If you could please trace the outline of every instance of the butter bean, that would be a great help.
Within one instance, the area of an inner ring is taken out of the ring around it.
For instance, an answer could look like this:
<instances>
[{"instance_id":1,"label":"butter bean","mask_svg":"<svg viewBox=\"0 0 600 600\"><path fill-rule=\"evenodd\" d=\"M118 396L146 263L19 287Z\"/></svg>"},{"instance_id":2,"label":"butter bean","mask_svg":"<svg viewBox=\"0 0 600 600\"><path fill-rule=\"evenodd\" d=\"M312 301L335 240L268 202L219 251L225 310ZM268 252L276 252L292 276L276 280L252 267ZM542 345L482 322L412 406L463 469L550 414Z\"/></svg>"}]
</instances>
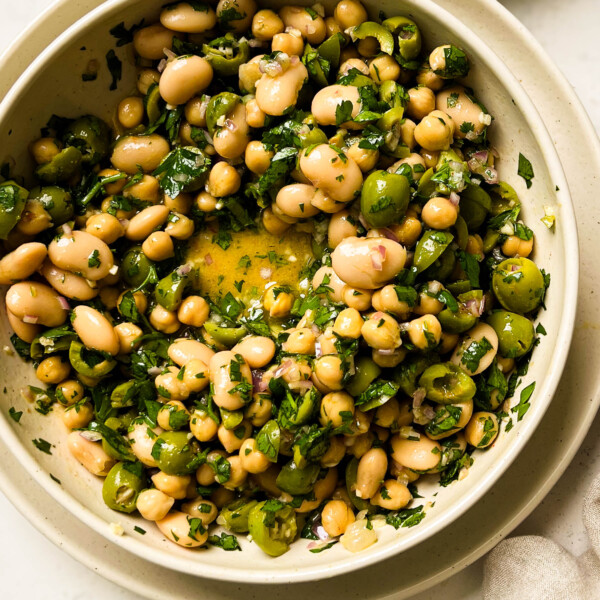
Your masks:
<instances>
[{"instance_id":1,"label":"butter bean","mask_svg":"<svg viewBox=\"0 0 600 600\"><path fill-rule=\"evenodd\" d=\"M213 77L213 70L209 62L200 56L192 55L184 55L170 61L162 73L159 84L160 93L165 102L172 105L179 105L187 103L191 98L205 90L211 82Z\"/></svg>"},{"instance_id":2,"label":"butter bean","mask_svg":"<svg viewBox=\"0 0 600 600\"><path fill-rule=\"evenodd\" d=\"M48 247L48 256L55 266L64 270L79 274L91 281L97 281L109 275L114 263L113 255L108 245L100 239L84 231L73 231L71 235L63 235L59 238L52 241Z\"/></svg>"},{"instance_id":3,"label":"butter bean","mask_svg":"<svg viewBox=\"0 0 600 600\"><path fill-rule=\"evenodd\" d=\"M170 149L169 143L161 136L156 134L152 134L147 136L128 136L120 138L116 143L111 157L111 161L114 167L128 174L133 175L138 172L138 164L144 172L152 172L157 168L164 157L169 153Z\"/></svg>"},{"instance_id":4,"label":"butter bean","mask_svg":"<svg viewBox=\"0 0 600 600\"><path fill-rule=\"evenodd\" d=\"M214 402L219 406L228 410L236 410L242 408L246 403L249 393L236 392L230 393L237 386L244 383L252 386L252 377L250 368L241 355L237 355L233 352L229 351L224 351L216 354L211 358L209 366L211 382L214 388ZM239 370L240 376L232 378L232 363L237 365L236 371Z\"/></svg>"},{"instance_id":5,"label":"butter bean","mask_svg":"<svg viewBox=\"0 0 600 600\"><path fill-rule=\"evenodd\" d=\"M141 57L150 60L159 60L165 57L164 50L166 48L172 50L173 39L181 36L174 32L177 30L173 27L167 28L157 23L140 29L134 34L133 43L136 53Z\"/></svg>"},{"instance_id":6,"label":"butter bean","mask_svg":"<svg viewBox=\"0 0 600 600\"><path fill-rule=\"evenodd\" d=\"M25 323L16 316L9 310L7 310L7 317L10 326L18 337L25 342L30 343L34 340L37 335L39 335L42 330L41 326L35 324Z\"/></svg>"},{"instance_id":7,"label":"butter bean","mask_svg":"<svg viewBox=\"0 0 600 600\"><path fill-rule=\"evenodd\" d=\"M206 543L208 536L208 531L203 528L193 533L192 534L190 521L194 518L185 513L177 511L173 511L161 520L156 521L156 525L166 538L179 545L188 548L198 547Z\"/></svg>"},{"instance_id":8,"label":"butter bean","mask_svg":"<svg viewBox=\"0 0 600 600\"><path fill-rule=\"evenodd\" d=\"M391 437L392 454L392 458L398 463L403 466L416 471L427 471L435 468L438 464L442 455L441 447L439 443L421 435L419 440L402 439L398 434Z\"/></svg>"},{"instance_id":9,"label":"butter bean","mask_svg":"<svg viewBox=\"0 0 600 600\"><path fill-rule=\"evenodd\" d=\"M323 88L314 96L311 106L311 111L319 125L338 125L336 116L336 112L339 106L344 102L352 102L352 107L351 118L356 117L361 109L360 96L357 87L334 84Z\"/></svg>"},{"instance_id":10,"label":"butter bean","mask_svg":"<svg viewBox=\"0 0 600 600\"><path fill-rule=\"evenodd\" d=\"M127 437L131 444L131 450L140 461L145 465L151 467L157 467L156 461L152 455L152 450L156 437L164 431L159 427L149 428L145 422L135 423L130 427Z\"/></svg>"},{"instance_id":11,"label":"butter bean","mask_svg":"<svg viewBox=\"0 0 600 600\"><path fill-rule=\"evenodd\" d=\"M63 324L67 317L67 312L59 299L59 295L50 287L44 284L31 281L25 281L13 285L7 292L5 301L7 309L21 321L25 318L37 319L34 324L50 327L56 327Z\"/></svg>"},{"instance_id":12,"label":"butter bean","mask_svg":"<svg viewBox=\"0 0 600 600\"><path fill-rule=\"evenodd\" d=\"M48 282L59 294L68 298L82 301L86 301L96 297L99 292L99 288L92 288L85 278L54 266L50 261L46 261L43 266L40 272Z\"/></svg>"},{"instance_id":13,"label":"butter bean","mask_svg":"<svg viewBox=\"0 0 600 600\"><path fill-rule=\"evenodd\" d=\"M225 125L218 130L213 137L213 144L216 151L219 155L227 159L235 159L243 155L247 146L250 141L249 129L246 120L246 111L244 105L240 103L231 112L225 121Z\"/></svg>"},{"instance_id":14,"label":"butter bean","mask_svg":"<svg viewBox=\"0 0 600 600\"><path fill-rule=\"evenodd\" d=\"M216 14L212 8L206 5L204 6L204 10L197 10L191 5L185 2L167 6L163 9L160 15L160 21L162 25L170 30L187 33L201 33L213 29L216 24Z\"/></svg>"},{"instance_id":15,"label":"butter bean","mask_svg":"<svg viewBox=\"0 0 600 600\"><path fill-rule=\"evenodd\" d=\"M116 460L112 458L103 450L102 445L96 442L92 442L81 436L79 432L74 431L70 433L67 439L67 446L72 455L91 473L98 476L106 476L112 467L116 464Z\"/></svg>"},{"instance_id":16,"label":"butter bean","mask_svg":"<svg viewBox=\"0 0 600 600\"><path fill-rule=\"evenodd\" d=\"M462 340L456 348L450 359L451 362L458 365L470 375L477 375L489 367L496 355L498 347L498 337L495 330L489 325L484 323L480 323L467 332ZM480 344L485 338L491 347L480 359L477 365L471 365L469 360L467 365L462 359L465 352L472 344ZM476 366L472 371L471 366Z\"/></svg>"},{"instance_id":17,"label":"butter bean","mask_svg":"<svg viewBox=\"0 0 600 600\"><path fill-rule=\"evenodd\" d=\"M22 245L3 257L0 261L0 285L9 285L18 281L26 279L38 269L46 257L47 253L47 249L44 244L37 242L30 242Z\"/></svg>"},{"instance_id":18,"label":"butter bean","mask_svg":"<svg viewBox=\"0 0 600 600\"><path fill-rule=\"evenodd\" d=\"M256 100L258 105L267 115L280 116L284 114L286 110L296 104L300 90L308 78L308 73L305 67L295 55L292 59L292 63L286 71L274 77L265 74L256 82Z\"/></svg>"},{"instance_id":19,"label":"butter bean","mask_svg":"<svg viewBox=\"0 0 600 600\"><path fill-rule=\"evenodd\" d=\"M242 340L232 348L232 352L241 354L251 369L258 369L267 365L273 358L276 350L275 343L270 338L261 336L249 336Z\"/></svg>"},{"instance_id":20,"label":"butter bean","mask_svg":"<svg viewBox=\"0 0 600 600\"><path fill-rule=\"evenodd\" d=\"M319 209L311 205L311 201L315 194L316 190L314 186L301 183L296 183L282 187L279 191L276 197L276 206L286 215L298 219L305 219L314 216L320 212Z\"/></svg>"},{"instance_id":21,"label":"butter bean","mask_svg":"<svg viewBox=\"0 0 600 600\"><path fill-rule=\"evenodd\" d=\"M135 241L140 241L146 239L153 231L161 226L166 220L170 211L165 205L154 205L144 209L137 214L130 220L126 230L125 235L128 239Z\"/></svg>"},{"instance_id":22,"label":"butter bean","mask_svg":"<svg viewBox=\"0 0 600 600\"><path fill-rule=\"evenodd\" d=\"M106 317L97 310L84 305L80 305L74 308L72 322L74 330L78 335L85 346L89 348L105 352L113 356L118 354L120 346L118 337L113 327Z\"/></svg>"},{"instance_id":23,"label":"butter bean","mask_svg":"<svg viewBox=\"0 0 600 600\"><path fill-rule=\"evenodd\" d=\"M194 339L177 339L169 347L168 352L169 358L176 364L182 368L186 363L194 359L198 359L207 365L209 365L212 357L216 354L213 350L204 344Z\"/></svg>"}]
</instances>

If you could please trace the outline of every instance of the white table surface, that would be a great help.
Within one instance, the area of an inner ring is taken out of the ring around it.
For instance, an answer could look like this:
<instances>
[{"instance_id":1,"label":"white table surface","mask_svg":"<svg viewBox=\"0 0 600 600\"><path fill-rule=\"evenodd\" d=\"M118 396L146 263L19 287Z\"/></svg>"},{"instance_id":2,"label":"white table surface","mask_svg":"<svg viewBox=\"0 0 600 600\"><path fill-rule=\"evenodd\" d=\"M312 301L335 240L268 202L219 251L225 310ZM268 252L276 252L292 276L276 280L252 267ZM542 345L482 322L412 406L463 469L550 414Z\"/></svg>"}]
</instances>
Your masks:
<instances>
[{"instance_id":1,"label":"white table surface","mask_svg":"<svg viewBox=\"0 0 600 600\"><path fill-rule=\"evenodd\" d=\"M0 496L0 576L3 586L2 597L17 600L72 600L89 597L99 600L137 600L141 597L105 580L77 562L57 548L27 522L1 493ZM523 22L540 42L572 84L590 115L596 129L600 133L600 68L598 64L596 46L600 31L600 1L593 0L502 0L503 4ZM563 477L533 514L516 530L515 534L534 534L548 536L576 555L583 553L588 547L581 517L582 498L595 474L600 472L600 417L597 417L582 447ZM438 586L416 596L414 600L431 600L442 597L446 600L475 600L481 598L483 560L479 560L470 567ZM53 0L0 0L0 53L40 11L50 4Z\"/></svg>"}]
</instances>

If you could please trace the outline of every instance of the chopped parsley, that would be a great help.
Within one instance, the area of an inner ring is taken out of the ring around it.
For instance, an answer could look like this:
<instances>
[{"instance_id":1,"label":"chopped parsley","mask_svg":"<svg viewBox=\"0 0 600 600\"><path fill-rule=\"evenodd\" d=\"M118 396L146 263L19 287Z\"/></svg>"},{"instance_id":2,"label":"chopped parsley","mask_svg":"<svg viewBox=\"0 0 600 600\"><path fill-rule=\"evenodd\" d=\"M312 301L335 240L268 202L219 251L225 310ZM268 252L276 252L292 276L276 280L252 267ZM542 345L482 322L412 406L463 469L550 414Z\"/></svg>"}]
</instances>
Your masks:
<instances>
[{"instance_id":1,"label":"chopped parsley","mask_svg":"<svg viewBox=\"0 0 600 600\"><path fill-rule=\"evenodd\" d=\"M14 422L19 423L23 413L22 411L16 411L15 407L10 407L8 413Z\"/></svg>"},{"instance_id":2,"label":"chopped parsley","mask_svg":"<svg viewBox=\"0 0 600 600\"><path fill-rule=\"evenodd\" d=\"M112 78L111 84L109 89L113 91L117 89L118 82L122 79L122 62L117 56L113 49L110 49L106 55L106 63Z\"/></svg>"},{"instance_id":3,"label":"chopped parsley","mask_svg":"<svg viewBox=\"0 0 600 600\"><path fill-rule=\"evenodd\" d=\"M465 366L467 370L473 373L478 369L481 360L492 348L492 344L484 337L478 341L472 341L466 349L465 349L461 358L461 364Z\"/></svg>"},{"instance_id":4,"label":"chopped parsley","mask_svg":"<svg viewBox=\"0 0 600 600\"><path fill-rule=\"evenodd\" d=\"M340 125L352 119L353 104L350 100L345 100L338 104L335 111L336 125Z\"/></svg>"},{"instance_id":5,"label":"chopped parsley","mask_svg":"<svg viewBox=\"0 0 600 600\"><path fill-rule=\"evenodd\" d=\"M50 455L52 454L51 449L52 445L47 441L41 438L37 439L33 439L32 442L38 450L47 454Z\"/></svg>"},{"instance_id":6,"label":"chopped parsley","mask_svg":"<svg viewBox=\"0 0 600 600\"><path fill-rule=\"evenodd\" d=\"M517 420L520 422L530 407L530 399L536 386L536 382L533 382L521 391L520 396L519 403L510 409L511 411L517 414Z\"/></svg>"},{"instance_id":7,"label":"chopped parsley","mask_svg":"<svg viewBox=\"0 0 600 600\"><path fill-rule=\"evenodd\" d=\"M531 188L532 184L532 180L534 177L534 171L531 162L521 153L519 153L518 166L518 175L524 179L526 183L527 189Z\"/></svg>"},{"instance_id":8,"label":"chopped parsley","mask_svg":"<svg viewBox=\"0 0 600 600\"><path fill-rule=\"evenodd\" d=\"M221 548L226 551L231 551L242 550L237 538L235 535L229 534L224 532L220 535L212 535L208 537L208 543L213 546Z\"/></svg>"}]
</instances>

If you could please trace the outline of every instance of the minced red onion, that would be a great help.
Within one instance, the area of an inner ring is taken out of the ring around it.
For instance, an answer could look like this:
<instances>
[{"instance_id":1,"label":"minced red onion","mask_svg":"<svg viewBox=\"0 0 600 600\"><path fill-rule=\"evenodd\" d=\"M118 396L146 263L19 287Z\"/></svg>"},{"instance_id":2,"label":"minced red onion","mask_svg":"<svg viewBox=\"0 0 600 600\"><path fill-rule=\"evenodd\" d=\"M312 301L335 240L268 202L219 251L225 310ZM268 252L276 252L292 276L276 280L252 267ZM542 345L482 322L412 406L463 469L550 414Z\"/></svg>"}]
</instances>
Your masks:
<instances>
[{"instance_id":1,"label":"minced red onion","mask_svg":"<svg viewBox=\"0 0 600 600\"><path fill-rule=\"evenodd\" d=\"M481 150L476 152L471 156L474 158L478 160L483 163L486 163L489 155L487 150Z\"/></svg>"},{"instance_id":2,"label":"minced red onion","mask_svg":"<svg viewBox=\"0 0 600 600\"><path fill-rule=\"evenodd\" d=\"M66 298L62 296L58 296L58 300L61 306L64 310L70 310L70 306Z\"/></svg>"},{"instance_id":3,"label":"minced red onion","mask_svg":"<svg viewBox=\"0 0 600 600\"><path fill-rule=\"evenodd\" d=\"M156 377L157 376L162 372L162 368L157 366L153 366L148 369L147 370L148 375L152 377Z\"/></svg>"},{"instance_id":4,"label":"minced red onion","mask_svg":"<svg viewBox=\"0 0 600 600\"><path fill-rule=\"evenodd\" d=\"M66 236L71 236L72 234L72 230L70 226L66 223L62 225L62 229L63 231Z\"/></svg>"},{"instance_id":5,"label":"minced red onion","mask_svg":"<svg viewBox=\"0 0 600 600\"><path fill-rule=\"evenodd\" d=\"M84 431L79 431L80 436L89 441L93 442L97 442L102 440L102 436L99 432L86 430Z\"/></svg>"},{"instance_id":6,"label":"minced red onion","mask_svg":"<svg viewBox=\"0 0 600 600\"><path fill-rule=\"evenodd\" d=\"M278 367L274 373L274 377L279 377L283 374L287 372L292 366L292 364L293 364L291 360L286 360Z\"/></svg>"},{"instance_id":7,"label":"minced red onion","mask_svg":"<svg viewBox=\"0 0 600 600\"><path fill-rule=\"evenodd\" d=\"M214 262L212 257L210 254L206 254L204 258L205 264L209 266Z\"/></svg>"},{"instance_id":8,"label":"minced red onion","mask_svg":"<svg viewBox=\"0 0 600 600\"><path fill-rule=\"evenodd\" d=\"M311 529L312 533L313 533L322 541L330 541L334 538L331 538L324 528L319 518L313 525Z\"/></svg>"},{"instance_id":9,"label":"minced red onion","mask_svg":"<svg viewBox=\"0 0 600 600\"><path fill-rule=\"evenodd\" d=\"M386 239L389 239L395 242L399 243L399 239L397 237L392 231L392 230L386 227L380 229L381 232Z\"/></svg>"},{"instance_id":10,"label":"minced red onion","mask_svg":"<svg viewBox=\"0 0 600 600\"><path fill-rule=\"evenodd\" d=\"M255 393L259 393L267 391L268 386L263 380L264 371L256 369L252 371L252 377L253 389Z\"/></svg>"},{"instance_id":11,"label":"minced red onion","mask_svg":"<svg viewBox=\"0 0 600 600\"><path fill-rule=\"evenodd\" d=\"M188 263L181 266L177 269L177 273L181 276L183 276L189 274L192 269L192 265ZM207 257L209 256L211 255L207 255Z\"/></svg>"},{"instance_id":12,"label":"minced red onion","mask_svg":"<svg viewBox=\"0 0 600 600\"><path fill-rule=\"evenodd\" d=\"M423 388L417 388L413 394L412 393L413 404L413 408L417 408L421 406L426 396L426 390Z\"/></svg>"},{"instance_id":13,"label":"minced red onion","mask_svg":"<svg viewBox=\"0 0 600 600\"><path fill-rule=\"evenodd\" d=\"M249 40L248 41L248 46L252 48L257 48L265 46L265 44L263 41L253 38Z\"/></svg>"},{"instance_id":14,"label":"minced red onion","mask_svg":"<svg viewBox=\"0 0 600 600\"><path fill-rule=\"evenodd\" d=\"M157 67L158 72L161 73L163 72L166 67L168 63L167 59L163 58L159 63Z\"/></svg>"},{"instance_id":15,"label":"minced red onion","mask_svg":"<svg viewBox=\"0 0 600 600\"><path fill-rule=\"evenodd\" d=\"M450 193L449 200L454 206L458 206L460 201L460 196L455 192L453 191Z\"/></svg>"},{"instance_id":16,"label":"minced red onion","mask_svg":"<svg viewBox=\"0 0 600 600\"><path fill-rule=\"evenodd\" d=\"M485 300L483 299L480 300L476 299L472 299L465 302L465 306L470 313L474 316L478 317L482 315L485 307Z\"/></svg>"},{"instance_id":17,"label":"minced red onion","mask_svg":"<svg viewBox=\"0 0 600 600\"><path fill-rule=\"evenodd\" d=\"M262 267L259 272L262 279L267 280L271 277L273 272L272 268L266 267Z\"/></svg>"},{"instance_id":18,"label":"minced red onion","mask_svg":"<svg viewBox=\"0 0 600 600\"><path fill-rule=\"evenodd\" d=\"M289 382L288 386L290 389L294 390L298 389L307 390L313 387L313 382L309 380L301 380L299 381Z\"/></svg>"},{"instance_id":19,"label":"minced red onion","mask_svg":"<svg viewBox=\"0 0 600 600\"><path fill-rule=\"evenodd\" d=\"M315 344L315 354L316 358L320 358L323 354L323 353L320 341L316 341Z\"/></svg>"},{"instance_id":20,"label":"minced red onion","mask_svg":"<svg viewBox=\"0 0 600 600\"><path fill-rule=\"evenodd\" d=\"M492 167L485 167L483 174L484 180L489 184L494 184L498 183L499 179L497 170Z\"/></svg>"},{"instance_id":21,"label":"minced red onion","mask_svg":"<svg viewBox=\"0 0 600 600\"><path fill-rule=\"evenodd\" d=\"M22 319L24 323L31 324L37 324L39 318L38 316L30 315L25 315Z\"/></svg>"},{"instance_id":22,"label":"minced red onion","mask_svg":"<svg viewBox=\"0 0 600 600\"><path fill-rule=\"evenodd\" d=\"M238 127L233 120L229 119L226 119L224 125L227 130L234 132Z\"/></svg>"}]
</instances>

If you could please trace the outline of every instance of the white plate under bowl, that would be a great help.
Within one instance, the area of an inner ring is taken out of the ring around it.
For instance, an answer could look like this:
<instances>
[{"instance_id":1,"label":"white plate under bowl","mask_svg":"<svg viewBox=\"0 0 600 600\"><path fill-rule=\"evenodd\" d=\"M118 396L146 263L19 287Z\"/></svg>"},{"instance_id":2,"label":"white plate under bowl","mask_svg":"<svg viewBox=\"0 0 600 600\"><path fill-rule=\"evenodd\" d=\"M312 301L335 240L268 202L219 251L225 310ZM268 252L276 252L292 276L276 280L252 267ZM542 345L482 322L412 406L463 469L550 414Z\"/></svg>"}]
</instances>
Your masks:
<instances>
[{"instance_id":1,"label":"white plate under bowl","mask_svg":"<svg viewBox=\"0 0 600 600\"><path fill-rule=\"evenodd\" d=\"M500 175L516 187L526 206L524 212L538 239L536 260L554 275L543 320L549 334L536 350L526 382L537 380L538 385L530 412L510 433L501 437L492 451L479 455L466 480L442 490L420 527L396 532L386 527L375 547L352 557L336 546L324 555L310 555L301 541L290 552L273 562L245 541L243 554L228 556L219 551L191 552L175 547L150 528L147 536L126 535L116 541L120 546L149 561L188 573L227 580L258 583L314 580L357 569L413 547L448 525L476 502L502 474L537 427L549 403L566 359L575 307L575 286L577 266L576 232L562 171L547 133L534 108L505 65L454 17L439 10L433 3L409 0L401 3L383 2L376 7L391 15L397 12L411 13L420 24L429 46L449 40L457 41L468 51L475 65L469 80L491 112L499 117L500 126L494 127L493 140L501 154ZM79 25L62 36L38 58L2 104L0 142L9 139L18 165L27 163L26 146L53 111L70 117L88 110L104 116L132 86L133 69L125 64L124 80L118 92L107 94L108 74L104 73L94 84L82 84L80 76L90 58L102 57L115 41L107 34L109 28L122 20L136 22L158 3L112 0L84 18ZM29 409L19 427L0 416L0 432L21 463L58 502L102 535L110 536L108 524L117 517L101 503L98 480L88 475L68 456L64 443L65 431L56 419L39 417ZM23 409L17 390L32 377L17 360L2 359L2 371L9 393L2 399L4 414L9 405ZM519 150L532 160L536 174L534 187L529 192L516 175L516 163ZM557 205L558 225L553 235L538 222L545 205ZM29 440L41 436L55 444L52 456L38 455ZM135 518L117 515L129 533L140 521ZM48 470L63 481L61 488L48 479ZM39 112L39 97L45 97L45 115ZM63 3L62 8L72 15L77 7ZM91 27L100 18L104 27Z\"/></svg>"}]
</instances>

